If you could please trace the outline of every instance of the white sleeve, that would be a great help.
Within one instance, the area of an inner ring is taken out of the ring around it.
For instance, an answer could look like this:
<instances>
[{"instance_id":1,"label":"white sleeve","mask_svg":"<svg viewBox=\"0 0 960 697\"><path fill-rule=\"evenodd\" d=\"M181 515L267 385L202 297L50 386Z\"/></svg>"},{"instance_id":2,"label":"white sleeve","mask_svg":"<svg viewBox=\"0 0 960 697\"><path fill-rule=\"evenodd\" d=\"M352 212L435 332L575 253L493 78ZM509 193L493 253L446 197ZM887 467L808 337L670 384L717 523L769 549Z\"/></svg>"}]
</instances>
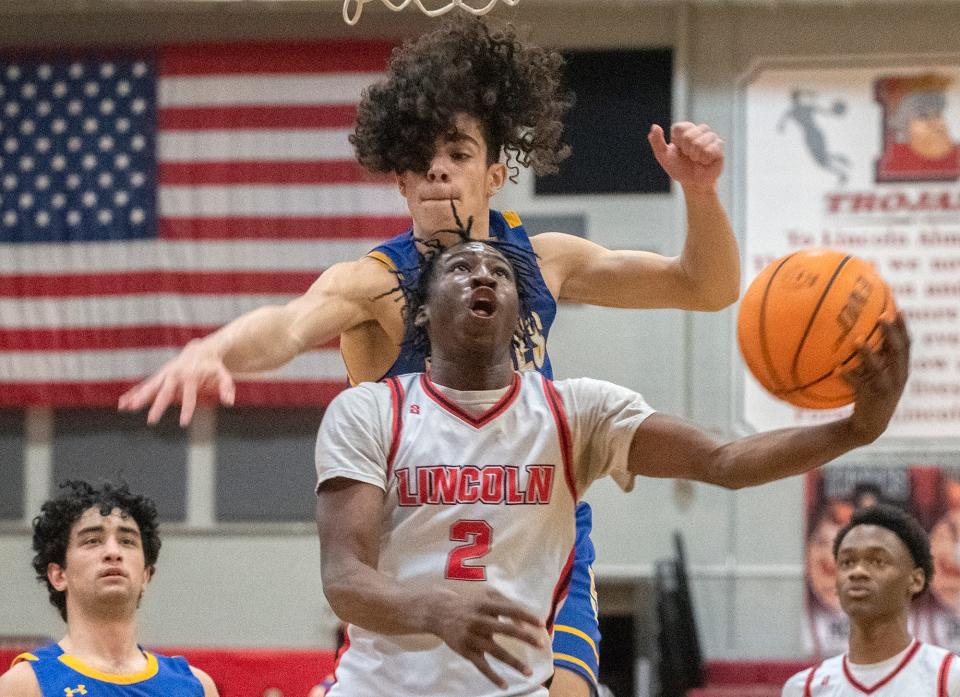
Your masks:
<instances>
[{"instance_id":1,"label":"white sleeve","mask_svg":"<svg viewBox=\"0 0 960 697\"><path fill-rule=\"evenodd\" d=\"M610 474L625 491L632 489L633 475L627 469L629 451L635 431L654 410L646 403L641 395L627 388L608 382L587 378L556 381L555 386L563 402L570 426L574 449L574 466L579 490L581 495L593 481Z\"/></svg>"},{"instance_id":2,"label":"white sleeve","mask_svg":"<svg viewBox=\"0 0 960 697\"><path fill-rule=\"evenodd\" d=\"M315 453L315 464L317 472L317 491L323 482L340 477L361 481L386 490L387 455L392 439L390 424L392 408L389 387L381 383L364 383L340 393L329 405L323 417L318 434Z\"/></svg>"},{"instance_id":3,"label":"white sleeve","mask_svg":"<svg viewBox=\"0 0 960 697\"><path fill-rule=\"evenodd\" d=\"M811 669L807 669L794 675L786 681L782 689L781 697L803 697L807 678Z\"/></svg>"}]
</instances>

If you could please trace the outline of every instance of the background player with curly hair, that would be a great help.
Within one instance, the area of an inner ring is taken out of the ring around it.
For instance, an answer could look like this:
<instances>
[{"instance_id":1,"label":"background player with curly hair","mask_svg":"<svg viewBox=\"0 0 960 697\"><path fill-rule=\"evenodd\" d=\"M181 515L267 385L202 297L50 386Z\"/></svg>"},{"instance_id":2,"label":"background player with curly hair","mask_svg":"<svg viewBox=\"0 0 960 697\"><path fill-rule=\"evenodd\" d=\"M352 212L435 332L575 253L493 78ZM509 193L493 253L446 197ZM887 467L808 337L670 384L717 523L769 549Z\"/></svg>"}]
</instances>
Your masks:
<instances>
[{"instance_id":1,"label":"background player with curly hair","mask_svg":"<svg viewBox=\"0 0 960 697\"><path fill-rule=\"evenodd\" d=\"M81 480L64 482L61 495L45 502L33 523L33 564L38 580L46 584L50 600L68 626L64 639L16 657L13 667L0 678L0 693L5 697L60 697L78 694L110 696L137 695L141 697L193 696L216 697L217 691L211 678L179 657L167 657L145 651L138 645L136 613L143 594L153 575L161 544L155 504L148 498L130 492L126 485L105 484L99 489Z\"/></svg>"},{"instance_id":2,"label":"background player with curly hair","mask_svg":"<svg viewBox=\"0 0 960 697\"><path fill-rule=\"evenodd\" d=\"M523 249L535 271L530 317L536 332L517 350L516 365L553 375L546 343L559 301L614 307L719 310L736 300L739 290L739 250L715 187L724 163L721 139L704 124L674 123L669 145L660 126L652 125L648 139L659 164L682 187L687 211L687 234L682 253L674 258L643 251L613 251L577 236L552 231L528 238L518 215L491 210L491 199L512 177L511 168L528 165L543 174L552 171L568 152L561 140L561 118L572 98L561 86L562 57L521 39L511 27L494 31L480 19L458 18L394 51L386 78L363 92L353 141L359 161L373 171L393 172L412 219L411 227L357 261L336 264L327 269L304 295L282 306L267 306L244 315L209 336L189 343L178 356L120 398L120 409L135 410L150 405L147 420L154 424L172 402L181 402L181 425L190 422L199 396L211 397L232 405L235 395L234 374L276 369L303 353L337 338L351 381L360 382L424 370L424 354L410 349L403 307L391 294L398 269L416 268L422 242L445 246L460 240L453 210L469 225L472 239L496 238ZM565 604L556 627L558 663L596 686L598 632L593 590L589 508L578 513L579 543L570 596L580 601ZM554 695L586 694L587 686L577 680L567 689L563 684L574 673L558 671Z\"/></svg>"}]
</instances>

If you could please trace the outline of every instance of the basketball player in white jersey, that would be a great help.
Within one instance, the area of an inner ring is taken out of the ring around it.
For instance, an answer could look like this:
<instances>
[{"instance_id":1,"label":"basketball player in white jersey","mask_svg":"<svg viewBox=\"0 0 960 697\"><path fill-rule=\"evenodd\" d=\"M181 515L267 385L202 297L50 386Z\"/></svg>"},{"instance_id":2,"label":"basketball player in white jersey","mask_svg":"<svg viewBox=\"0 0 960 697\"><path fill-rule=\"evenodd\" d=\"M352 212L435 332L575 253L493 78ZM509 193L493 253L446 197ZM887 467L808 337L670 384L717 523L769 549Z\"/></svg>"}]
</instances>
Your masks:
<instances>
[{"instance_id":1,"label":"basketball player in white jersey","mask_svg":"<svg viewBox=\"0 0 960 697\"><path fill-rule=\"evenodd\" d=\"M960 697L960 660L949 651L917 640L908 633L908 617L912 601L928 587L933 574L933 564L928 537L918 522L896 507L881 504L858 510L836 536L834 551L838 569L836 583L841 606L850 619L849 651L792 676L783 687L782 697Z\"/></svg>"},{"instance_id":2,"label":"basketball player in white jersey","mask_svg":"<svg viewBox=\"0 0 960 697\"><path fill-rule=\"evenodd\" d=\"M883 325L884 344L880 350L861 349L862 368L850 377L858 398L852 415L834 423L762 433L723 445L693 425L653 411L638 393L609 383L586 379L552 382L534 372L515 373L512 358L515 334L526 325L527 268L511 262L509 244L468 241L435 254L426 264L417 287L404 289L409 320L430 340L430 370L351 388L335 399L324 418L317 441L317 519L321 545L323 589L332 608L349 626L331 697L390 693L391 697L519 695L544 695L553 670L549 636L553 613L563 597L574 540L573 506L594 479L610 474L626 486L635 475L688 478L736 489L807 471L880 436L892 416L907 377L909 341L901 318Z\"/></svg>"}]
</instances>

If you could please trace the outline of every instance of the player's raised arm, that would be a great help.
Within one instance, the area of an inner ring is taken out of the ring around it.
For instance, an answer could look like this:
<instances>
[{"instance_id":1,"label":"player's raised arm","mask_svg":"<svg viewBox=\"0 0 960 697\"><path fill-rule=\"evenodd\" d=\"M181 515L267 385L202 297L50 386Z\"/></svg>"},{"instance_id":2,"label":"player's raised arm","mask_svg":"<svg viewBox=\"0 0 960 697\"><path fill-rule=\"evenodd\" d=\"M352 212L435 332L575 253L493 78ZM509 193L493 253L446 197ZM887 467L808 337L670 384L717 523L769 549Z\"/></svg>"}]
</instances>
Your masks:
<instances>
[{"instance_id":1,"label":"player's raised arm","mask_svg":"<svg viewBox=\"0 0 960 697\"><path fill-rule=\"evenodd\" d=\"M679 419L654 413L638 427L631 444L628 467L631 473L646 476L684 478L718 485L733 489L761 484L805 472L828 462L846 452L874 441L883 433L892 417L907 380L909 361L909 337L901 314L894 321L882 321L883 346L875 351L864 346L860 351L861 365L847 376L855 391L854 412L848 417L822 425L781 429L757 434L722 445L696 427Z\"/></svg>"},{"instance_id":2,"label":"player's raised arm","mask_svg":"<svg viewBox=\"0 0 960 697\"><path fill-rule=\"evenodd\" d=\"M192 341L175 357L154 374L120 396L118 406L121 410L134 411L150 405L147 421L155 424L172 403L182 403L180 424L186 426L192 418L198 397L214 398L227 405L232 404L235 396L234 374L277 369L300 354L332 340L346 330L372 319L372 309L376 297L396 284L395 278L378 262L366 258L358 261L336 264L325 271L304 295L282 306L265 306L243 315L205 338Z\"/></svg>"},{"instance_id":3,"label":"player's raised arm","mask_svg":"<svg viewBox=\"0 0 960 697\"><path fill-rule=\"evenodd\" d=\"M645 308L676 308L694 310L719 310L734 302L738 296L740 283L739 250L729 220L716 192L716 181L722 171L724 159L722 141L708 126L684 122L672 125L669 145L660 126L652 126L648 139L659 164L683 189L687 215L687 237L680 257L668 257L644 251L610 250L581 238L559 233L547 233L531 238L549 285L559 299L612 307Z\"/></svg>"}]
</instances>

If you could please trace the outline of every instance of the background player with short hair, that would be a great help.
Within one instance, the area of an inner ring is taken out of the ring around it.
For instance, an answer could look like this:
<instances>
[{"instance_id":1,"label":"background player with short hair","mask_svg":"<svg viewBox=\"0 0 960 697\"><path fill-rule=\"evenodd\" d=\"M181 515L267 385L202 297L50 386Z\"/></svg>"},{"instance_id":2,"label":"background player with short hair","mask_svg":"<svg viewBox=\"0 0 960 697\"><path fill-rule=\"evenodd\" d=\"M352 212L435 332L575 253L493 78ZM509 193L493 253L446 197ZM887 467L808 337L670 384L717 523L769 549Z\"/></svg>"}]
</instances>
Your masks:
<instances>
[{"instance_id":1,"label":"background player with short hair","mask_svg":"<svg viewBox=\"0 0 960 697\"><path fill-rule=\"evenodd\" d=\"M856 510L849 523L836 534L834 553L837 565L836 587L841 607L850 619L849 651L790 677L783 687L783 697L858 697L863 694L881 697L911 697L923 695L934 697L957 697L960 693L960 665L950 651L917 641L908 631L908 616L912 602L927 589L933 576L933 564L928 537L917 521L898 508L884 503Z\"/></svg>"},{"instance_id":2,"label":"background player with short hair","mask_svg":"<svg viewBox=\"0 0 960 697\"><path fill-rule=\"evenodd\" d=\"M131 493L125 485L104 484L99 490L82 481L67 481L61 494L45 503L33 523L34 570L47 587L50 600L68 626L64 639L17 657L11 669L0 678L0 693L3 697L124 696L151 697L217 697L217 690L211 678L179 657L166 657L143 650L137 642L137 608L154 571L161 543L157 528L157 512L152 500Z\"/></svg>"}]
</instances>

